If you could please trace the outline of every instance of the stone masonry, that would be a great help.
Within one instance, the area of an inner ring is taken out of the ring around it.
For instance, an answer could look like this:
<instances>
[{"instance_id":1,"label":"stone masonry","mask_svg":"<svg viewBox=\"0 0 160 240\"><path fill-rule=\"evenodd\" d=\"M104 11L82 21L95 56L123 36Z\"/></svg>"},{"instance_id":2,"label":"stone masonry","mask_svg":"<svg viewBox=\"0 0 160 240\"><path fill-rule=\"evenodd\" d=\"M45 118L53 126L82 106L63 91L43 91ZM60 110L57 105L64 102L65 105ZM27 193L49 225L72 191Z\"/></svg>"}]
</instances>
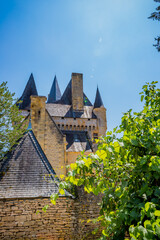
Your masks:
<instances>
[{"instance_id":1,"label":"stone masonry","mask_svg":"<svg viewBox=\"0 0 160 240\"><path fill-rule=\"evenodd\" d=\"M0 200L0 239L7 240L29 240L27 239L36 240L78 240L82 239L89 240L97 239L98 235L93 235L92 232L98 225L86 221L89 219L93 219L98 215L99 209L97 204L95 208L95 199L90 198L86 197L84 199L80 198L75 199L62 197L57 201L56 205L51 204L49 198L22 199ZM49 205L49 207L46 212L46 213L41 210L45 205Z\"/></svg>"},{"instance_id":2,"label":"stone masonry","mask_svg":"<svg viewBox=\"0 0 160 240\"><path fill-rule=\"evenodd\" d=\"M94 240L101 236L99 233L93 234L93 230L98 227L98 223L94 224L91 220L96 218L99 213L99 203L102 196L95 196L84 192L83 188L76 189L76 198L66 190L64 195L60 195L59 191L59 180L58 178L61 174L66 175L66 165L70 164L75 162L78 156L82 151L87 155L93 152L96 148L95 139L105 134L107 128L106 109L103 104L98 87L97 90L94 104L91 103L83 91L83 74L77 73L72 73L71 78L62 96L60 90L56 76L55 76L48 99L44 96L38 96L33 74L31 74L20 100L17 104L28 125L27 131L24 135L18 142L13 151L9 152L6 157L0 164L0 240ZM59 193L59 198L56 205L51 204L50 199L51 194ZM41 209L48 204L48 208L46 212Z\"/></svg>"}]
</instances>

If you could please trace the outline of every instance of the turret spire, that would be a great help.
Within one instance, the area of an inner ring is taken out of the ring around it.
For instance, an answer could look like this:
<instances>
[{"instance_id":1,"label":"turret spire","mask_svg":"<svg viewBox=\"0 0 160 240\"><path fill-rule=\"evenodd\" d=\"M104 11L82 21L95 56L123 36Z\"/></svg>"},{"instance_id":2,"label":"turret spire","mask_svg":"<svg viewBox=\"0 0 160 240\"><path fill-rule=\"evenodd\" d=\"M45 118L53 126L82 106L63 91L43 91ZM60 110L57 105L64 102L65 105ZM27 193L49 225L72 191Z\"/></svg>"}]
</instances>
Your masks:
<instances>
[{"instance_id":1,"label":"turret spire","mask_svg":"<svg viewBox=\"0 0 160 240\"><path fill-rule=\"evenodd\" d=\"M50 92L50 94L49 94L47 103L53 103L58 100L60 100L61 96L61 94L60 90L56 76L55 75L54 79Z\"/></svg>"},{"instance_id":2,"label":"turret spire","mask_svg":"<svg viewBox=\"0 0 160 240\"><path fill-rule=\"evenodd\" d=\"M101 108L99 107L104 106L102 101L101 96L97 85L97 90L94 104L94 108Z\"/></svg>"},{"instance_id":3,"label":"turret spire","mask_svg":"<svg viewBox=\"0 0 160 240\"><path fill-rule=\"evenodd\" d=\"M21 103L17 104L19 107L19 109L26 110L30 109L30 104L31 102L30 97L31 95L35 95L37 96L38 94L35 83L34 78L32 72L30 76L30 77L27 83L23 93L21 97L20 97L18 101L22 101Z\"/></svg>"}]
</instances>

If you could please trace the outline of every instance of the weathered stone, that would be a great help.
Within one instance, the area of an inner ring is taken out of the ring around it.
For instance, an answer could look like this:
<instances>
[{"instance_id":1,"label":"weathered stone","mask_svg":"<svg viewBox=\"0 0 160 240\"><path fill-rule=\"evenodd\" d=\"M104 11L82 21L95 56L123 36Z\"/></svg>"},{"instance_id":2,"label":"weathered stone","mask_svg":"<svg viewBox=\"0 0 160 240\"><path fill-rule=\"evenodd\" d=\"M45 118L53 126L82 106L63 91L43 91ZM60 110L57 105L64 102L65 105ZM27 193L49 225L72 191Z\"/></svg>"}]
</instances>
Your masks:
<instances>
[{"instance_id":1,"label":"weathered stone","mask_svg":"<svg viewBox=\"0 0 160 240\"><path fill-rule=\"evenodd\" d=\"M66 240L80 240L83 236L85 240L91 240L96 239L90 233L86 238L86 234L91 232L95 227L93 224L86 224L86 218L95 218L99 212L99 208L95 204L96 201L91 201L89 206L86 206L86 211L82 212L82 205L87 201L88 197L84 195L82 196L80 191L79 199L73 199L65 197L58 199L57 203L54 207L50 202L50 199L44 198L45 199L15 200L16 205L18 209L13 209L13 205L10 204L10 201L0 202L0 215L1 219L0 226L0 239L9 240L11 239L16 240L57 240L63 239ZM50 206L45 214L42 210L42 207L47 204L51 205ZM2 210L7 209L7 216L2 216ZM90 212L88 208L94 208L94 211ZM36 210L40 210L38 214L36 214ZM23 211L18 210L23 208ZM83 224L80 223L84 220Z\"/></svg>"}]
</instances>

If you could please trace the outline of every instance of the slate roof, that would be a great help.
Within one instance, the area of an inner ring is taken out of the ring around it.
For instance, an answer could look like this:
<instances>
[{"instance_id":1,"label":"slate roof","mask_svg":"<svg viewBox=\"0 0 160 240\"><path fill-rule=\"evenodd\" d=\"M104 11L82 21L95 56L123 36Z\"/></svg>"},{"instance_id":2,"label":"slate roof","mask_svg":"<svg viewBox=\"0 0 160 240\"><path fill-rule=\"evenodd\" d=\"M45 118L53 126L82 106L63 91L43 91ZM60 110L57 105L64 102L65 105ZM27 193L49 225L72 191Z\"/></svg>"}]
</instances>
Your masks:
<instances>
[{"instance_id":1,"label":"slate roof","mask_svg":"<svg viewBox=\"0 0 160 240\"><path fill-rule=\"evenodd\" d=\"M38 94L35 83L34 79L33 74L31 74L29 79L27 83L23 93L21 97L20 97L18 101L22 101L21 103L17 104L19 107L19 109L23 110L27 110L30 109L30 104L31 102L30 97L31 95L35 95L37 96Z\"/></svg>"},{"instance_id":2,"label":"slate roof","mask_svg":"<svg viewBox=\"0 0 160 240\"><path fill-rule=\"evenodd\" d=\"M71 79L65 90L60 100L54 103L69 105L72 105L72 81ZM84 106L92 106L92 104L84 93L83 92Z\"/></svg>"},{"instance_id":3,"label":"slate roof","mask_svg":"<svg viewBox=\"0 0 160 240\"><path fill-rule=\"evenodd\" d=\"M67 135L66 136L66 139L67 143L68 143L66 147L68 152L79 152L83 151L88 152L92 152L92 148L91 144L90 139L86 131L70 131L62 130L63 134Z\"/></svg>"},{"instance_id":4,"label":"slate roof","mask_svg":"<svg viewBox=\"0 0 160 240\"><path fill-rule=\"evenodd\" d=\"M93 106L84 106L84 111L73 112L72 107L71 105L54 104L46 104L46 108L51 116L54 117L62 117L77 118L75 117L80 118L92 118L96 119L97 118L96 116L93 112Z\"/></svg>"},{"instance_id":5,"label":"slate roof","mask_svg":"<svg viewBox=\"0 0 160 240\"><path fill-rule=\"evenodd\" d=\"M61 94L60 90L56 76L55 76L50 92L50 94L49 94L47 103L53 103L61 98Z\"/></svg>"},{"instance_id":6,"label":"slate roof","mask_svg":"<svg viewBox=\"0 0 160 240\"><path fill-rule=\"evenodd\" d=\"M98 108L102 106L104 106L102 100L98 87L97 86L97 90L94 104L94 108Z\"/></svg>"},{"instance_id":7,"label":"slate roof","mask_svg":"<svg viewBox=\"0 0 160 240\"><path fill-rule=\"evenodd\" d=\"M12 198L43 197L49 197L53 193L58 193L58 186L57 181L55 177L55 173L45 155L34 135L32 131L27 131L21 139L17 145L12 153L8 154L7 158L4 160L0 170L0 199L5 198ZM67 191L65 196L71 196Z\"/></svg>"}]
</instances>

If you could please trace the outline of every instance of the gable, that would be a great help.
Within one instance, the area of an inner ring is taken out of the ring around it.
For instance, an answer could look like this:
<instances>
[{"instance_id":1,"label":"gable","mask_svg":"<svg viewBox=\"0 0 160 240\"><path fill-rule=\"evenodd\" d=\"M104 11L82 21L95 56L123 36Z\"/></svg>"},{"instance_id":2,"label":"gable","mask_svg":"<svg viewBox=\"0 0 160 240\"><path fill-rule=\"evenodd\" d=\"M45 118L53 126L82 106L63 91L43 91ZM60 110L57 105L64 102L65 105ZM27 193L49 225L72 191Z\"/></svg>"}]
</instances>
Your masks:
<instances>
[{"instance_id":1,"label":"gable","mask_svg":"<svg viewBox=\"0 0 160 240\"><path fill-rule=\"evenodd\" d=\"M7 158L4 162L0 170L0 198L12 198L35 197L49 197L53 193L58 193L58 186L55 180L55 173L47 159L45 155L37 141L32 131L30 131L25 134L18 144L15 149Z\"/></svg>"}]
</instances>

